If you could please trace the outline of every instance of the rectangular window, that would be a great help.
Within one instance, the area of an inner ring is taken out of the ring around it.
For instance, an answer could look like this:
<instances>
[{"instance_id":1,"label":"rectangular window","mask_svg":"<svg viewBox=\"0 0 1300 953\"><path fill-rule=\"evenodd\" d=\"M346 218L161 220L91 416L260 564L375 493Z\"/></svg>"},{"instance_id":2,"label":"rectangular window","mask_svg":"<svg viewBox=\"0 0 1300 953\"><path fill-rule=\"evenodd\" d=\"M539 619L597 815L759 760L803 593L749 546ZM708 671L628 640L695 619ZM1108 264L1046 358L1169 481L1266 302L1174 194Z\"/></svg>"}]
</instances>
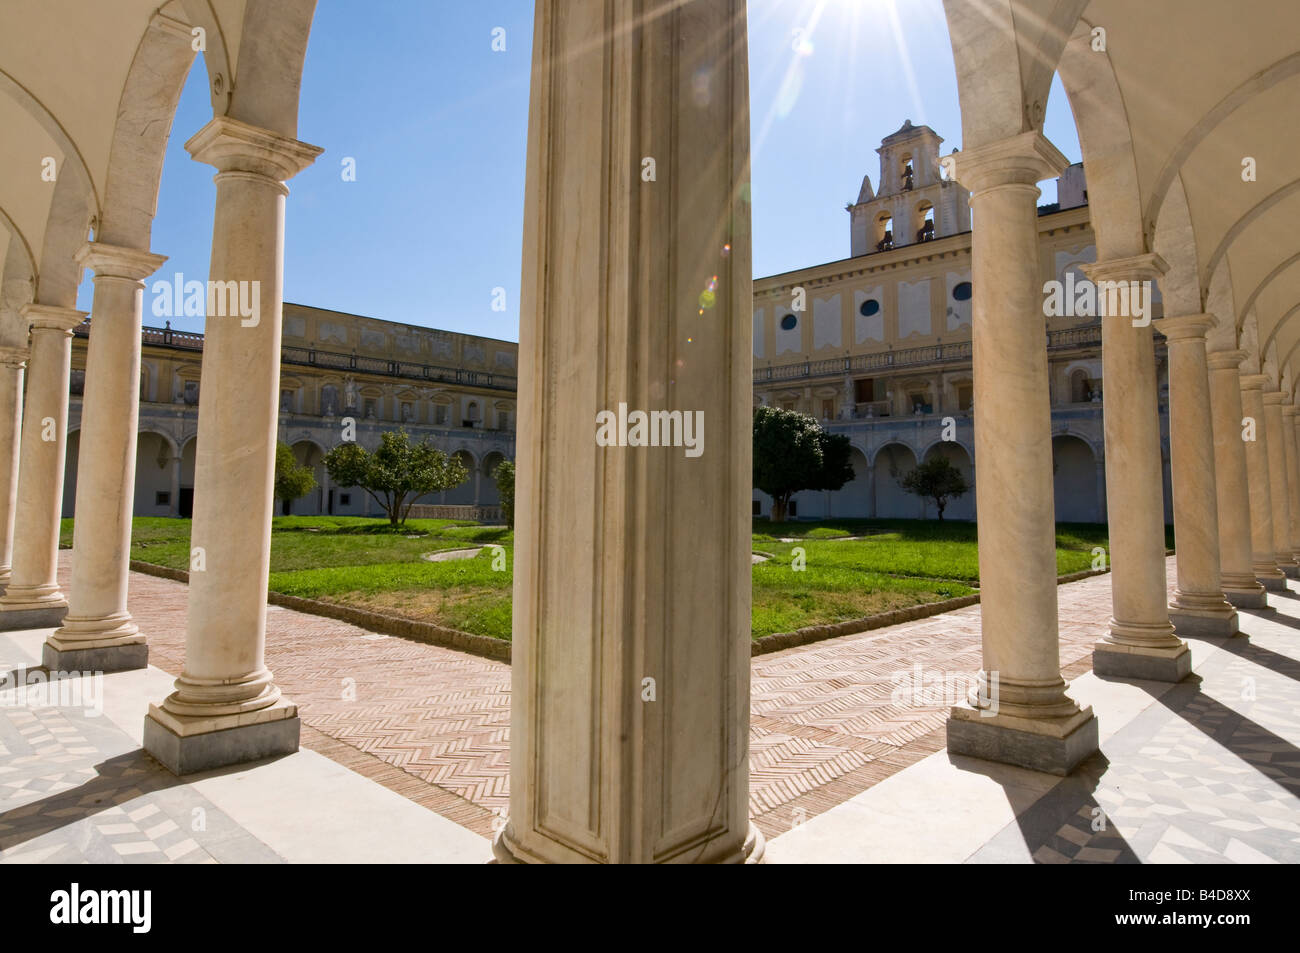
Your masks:
<instances>
[{"instance_id":1,"label":"rectangular window","mask_svg":"<svg viewBox=\"0 0 1300 953\"><path fill-rule=\"evenodd\" d=\"M184 386L183 399L186 404L192 405L197 404L199 397L199 381L185 381Z\"/></svg>"},{"instance_id":2,"label":"rectangular window","mask_svg":"<svg viewBox=\"0 0 1300 953\"><path fill-rule=\"evenodd\" d=\"M341 493L339 499L341 506L346 506L350 505L350 493Z\"/></svg>"},{"instance_id":3,"label":"rectangular window","mask_svg":"<svg viewBox=\"0 0 1300 953\"><path fill-rule=\"evenodd\" d=\"M448 409L446 405L440 404L435 406L435 424L440 425L444 425L447 423Z\"/></svg>"},{"instance_id":4,"label":"rectangular window","mask_svg":"<svg viewBox=\"0 0 1300 953\"><path fill-rule=\"evenodd\" d=\"M855 401L858 403L869 403L875 401L874 379L859 379L855 381Z\"/></svg>"},{"instance_id":5,"label":"rectangular window","mask_svg":"<svg viewBox=\"0 0 1300 953\"><path fill-rule=\"evenodd\" d=\"M959 385L958 390L958 398L959 410L968 412L971 408L973 400L973 385Z\"/></svg>"},{"instance_id":6,"label":"rectangular window","mask_svg":"<svg viewBox=\"0 0 1300 953\"><path fill-rule=\"evenodd\" d=\"M498 428L503 431L509 430L510 424L510 413L507 411L502 411L498 413Z\"/></svg>"},{"instance_id":7,"label":"rectangular window","mask_svg":"<svg viewBox=\"0 0 1300 953\"><path fill-rule=\"evenodd\" d=\"M834 418L834 403L833 399L822 399L822 418L828 420Z\"/></svg>"},{"instance_id":8,"label":"rectangular window","mask_svg":"<svg viewBox=\"0 0 1300 953\"><path fill-rule=\"evenodd\" d=\"M783 410L790 411L794 411L796 408L796 401L783 401L781 405Z\"/></svg>"},{"instance_id":9,"label":"rectangular window","mask_svg":"<svg viewBox=\"0 0 1300 953\"><path fill-rule=\"evenodd\" d=\"M376 416L376 401L371 398L367 398L364 402L363 412L365 417L372 418Z\"/></svg>"},{"instance_id":10,"label":"rectangular window","mask_svg":"<svg viewBox=\"0 0 1300 953\"><path fill-rule=\"evenodd\" d=\"M155 506L170 506L170 491L156 491L155 496Z\"/></svg>"},{"instance_id":11,"label":"rectangular window","mask_svg":"<svg viewBox=\"0 0 1300 953\"><path fill-rule=\"evenodd\" d=\"M797 516L797 502L793 499L791 499L788 504L787 511L787 515L791 517Z\"/></svg>"}]
</instances>

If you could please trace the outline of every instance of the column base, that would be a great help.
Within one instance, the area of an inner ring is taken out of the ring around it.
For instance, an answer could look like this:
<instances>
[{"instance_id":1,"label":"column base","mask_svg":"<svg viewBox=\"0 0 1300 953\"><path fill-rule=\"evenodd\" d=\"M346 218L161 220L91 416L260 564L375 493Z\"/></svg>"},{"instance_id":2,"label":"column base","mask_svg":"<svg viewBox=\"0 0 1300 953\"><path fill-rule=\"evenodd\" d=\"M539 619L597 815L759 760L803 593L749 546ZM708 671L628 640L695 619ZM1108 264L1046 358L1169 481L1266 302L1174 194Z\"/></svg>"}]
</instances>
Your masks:
<instances>
[{"instance_id":1,"label":"column base","mask_svg":"<svg viewBox=\"0 0 1300 953\"><path fill-rule=\"evenodd\" d=\"M182 775L294 753L299 749L300 722L295 705L282 698L270 707L240 714L209 717L176 716L156 705L150 705L144 726L143 747L174 774Z\"/></svg>"},{"instance_id":2,"label":"column base","mask_svg":"<svg viewBox=\"0 0 1300 953\"><path fill-rule=\"evenodd\" d=\"M1094 674L1103 677L1112 677L1169 682L1178 682L1191 673L1191 653L1185 644L1168 648L1147 648L1102 641L1094 646L1092 667Z\"/></svg>"},{"instance_id":3,"label":"column base","mask_svg":"<svg viewBox=\"0 0 1300 953\"><path fill-rule=\"evenodd\" d=\"M504 864L541 864L547 861L524 849L513 839L508 822L492 840L493 863ZM737 854L729 857L718 858L715 863L752 864L760 864L764 863L766 845L764 835L751 821L748 825L745 840Z\"/></svg>"},{"instance_id":4,"label":"column base","mask_svg":"<svg viewBox=\"0 0 1300 953\"><path fill-rule=\"evenodd\" d=\"M1286 576L1280 571L1275 575L1271 574L1263 575L1257 575L1257 580L1266 591L1287 591Z\"/></svg>"},{"instance_id":5,"label":"column base","mask_svg":"<svg viewBox=\"0 0 1300 953\"><path fill-rule=\"evenodd\" d=\"M1268 608L1266 592L1263 586L1257 583L1251 587L1224 587L1224 597L1233 606L1239 608L1245 608L1264 609Z\"/></svg>"},{"instance_id":6,"label":"column base","mask_svg":"<svg viewBox=\"0 0 1300 953\"><path fill-rule=\"evenodd\" d=\"M1199 605L1182 604L1176 593L1176 602L1169 604L1169 617L1177 635L1231 637L1239 631L1237 612L1219 595L1198 599Z\"/></svg>"},{"instance_id":7,"label":"column base","mask_svg":"<svg viewBox=\"0 0 1300 953\"><path fill-rule=\"evenodd\" d=\"M961 755L1012 765L1059 776L1066 776L1081 762L1099 750L1097 720L1088 706L1069 718L1031 719L994 714L963 705L952 707L947 724L947 750L950 755Z\"/></svg>"},{"instance_id":8,"label":"column base","mask_svg":"<svg viewBox=\"0 0 1300 953\"><path fill-rule=\"evenodd\" d=\"M143 635L124 640L108 640L103 643L66 641L56 639L57 633L49 637L42 647L42 666L51 671L67 671L107 673L142 669L148 666L148 647Z\"/></svg>"},{"instance_id":9,"label":"column base","mask_svg":"<svg viewBox=\"0 0 1300 953\"><path fill-rule=\"evenodd\" d=\"M1286 578L1295 579L1300 578L1300 566L1290 559L1286 561L1279 559L1278 564L1279 570L1284 574Z\"/></svg>"},{"instance_id":10,"label":"column base","mask_svg":"<svg viewBox=\"0 0 1300 953\"><path fill-rule=\"evenodd\" d=\"M66 615L68 608L66 600L21 601L16 599L12 602L0 601L0 631L9 631L58 627Z\"/></svg>"}]
</instances>

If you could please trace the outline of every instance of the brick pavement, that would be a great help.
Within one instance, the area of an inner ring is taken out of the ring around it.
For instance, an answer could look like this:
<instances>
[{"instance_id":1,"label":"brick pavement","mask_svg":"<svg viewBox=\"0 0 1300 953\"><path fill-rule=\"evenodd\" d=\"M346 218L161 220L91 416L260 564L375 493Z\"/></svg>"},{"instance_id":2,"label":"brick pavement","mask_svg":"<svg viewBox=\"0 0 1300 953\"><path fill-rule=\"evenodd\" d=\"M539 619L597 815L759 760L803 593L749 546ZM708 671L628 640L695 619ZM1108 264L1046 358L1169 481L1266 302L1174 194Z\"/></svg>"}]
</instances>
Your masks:
<instances>
[{"instance_id":1,"label":"brick pavement","mask_svg":"<svg viewBox=\"0 0 1300 953\"><path fill-rule=\"evenodd\" d=\"M267 663L284 692L301 707L303 744L482 835L491 836L494 819L508 807L509 665L447 649L372 633L342 622L272 606L268 613ZM769 837L846 800L943 746L947 704L900 704L892 697L901 677L919 664L926 675L972 673L979 668L979 606L758 657L752 662L751 815ZM173 581L131 573L130 609L150 641L150 663L174 675L182 668L187 586ZM1090 649L1110 614L1110 578L1101 575L1059 588L1062 668L1068 679L1088 670ZM60 552L60 578L66 585L71 553ZM1168 560L1171 587L1174 560Z\"/></svg>"}]
</instances>

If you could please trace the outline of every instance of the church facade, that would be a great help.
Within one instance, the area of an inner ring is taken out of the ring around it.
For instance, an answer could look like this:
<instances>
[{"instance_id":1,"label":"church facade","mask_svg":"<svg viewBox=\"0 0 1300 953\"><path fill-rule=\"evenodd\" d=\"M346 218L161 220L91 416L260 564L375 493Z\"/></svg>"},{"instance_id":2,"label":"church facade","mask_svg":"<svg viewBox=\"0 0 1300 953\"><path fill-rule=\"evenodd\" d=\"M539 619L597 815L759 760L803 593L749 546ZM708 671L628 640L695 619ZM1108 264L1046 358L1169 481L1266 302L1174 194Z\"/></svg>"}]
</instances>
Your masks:
<instances>
[{"instance_id":1,"label":"church facade","mask_svg":"<svg viewBox=\"0 0 1300 953\"><path fill-rule=\"evenodd\" d=\"M935 506L906 493L899 482L906 472L935 454L946 457L974 484L971 234L969 193L945 173L940 138L932 129L909 122L881 142L878 191L865 176L857 202L849 205L851 257L754 281L753 344L755 403L808 413L829 430L850 437L855 478L838 492L808 491L794 495L792 517L935 518ZM1043 314L1049 359L1057 520L1098 523L1106 519L1100 321L1096 314ZM1068 167L1057 182L1058 202L1038 208L1039 270L1043 283L1058 281L1067 289L1085 281L1081 267L1097 260L1081 163ZM1164 346L1158 347L1166 489L1169 485ZM974 519L974 490L948 504L944 518ZM771 498L754 490L753 514L770 515ZM1160 314L1157 290L1153 310Z\"/></svg>"}]
</instances>

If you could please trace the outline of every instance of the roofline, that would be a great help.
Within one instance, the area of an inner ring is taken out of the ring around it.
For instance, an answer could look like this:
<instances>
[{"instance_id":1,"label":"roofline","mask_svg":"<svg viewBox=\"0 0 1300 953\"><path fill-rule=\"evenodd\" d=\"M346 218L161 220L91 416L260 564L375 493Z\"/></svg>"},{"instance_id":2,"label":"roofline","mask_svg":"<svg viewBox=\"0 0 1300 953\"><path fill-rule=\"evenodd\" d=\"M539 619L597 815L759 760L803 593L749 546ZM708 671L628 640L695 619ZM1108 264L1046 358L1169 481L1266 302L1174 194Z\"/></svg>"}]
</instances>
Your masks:
<instances>
[{"instance_id":1,"label":"roofline","mask_svg":"<svg viewBox=\"0 0 1300 953\"><path fill-rule=\"evenodd\" d=\"M508 344L518 346L518 342L460 331L456 331L398 321L322 307L296 302L284 301L283 304L305 309L373 321L400 327L436 331L446 334L453 334L485 341Z\"/></svg>"}]
</instances>

